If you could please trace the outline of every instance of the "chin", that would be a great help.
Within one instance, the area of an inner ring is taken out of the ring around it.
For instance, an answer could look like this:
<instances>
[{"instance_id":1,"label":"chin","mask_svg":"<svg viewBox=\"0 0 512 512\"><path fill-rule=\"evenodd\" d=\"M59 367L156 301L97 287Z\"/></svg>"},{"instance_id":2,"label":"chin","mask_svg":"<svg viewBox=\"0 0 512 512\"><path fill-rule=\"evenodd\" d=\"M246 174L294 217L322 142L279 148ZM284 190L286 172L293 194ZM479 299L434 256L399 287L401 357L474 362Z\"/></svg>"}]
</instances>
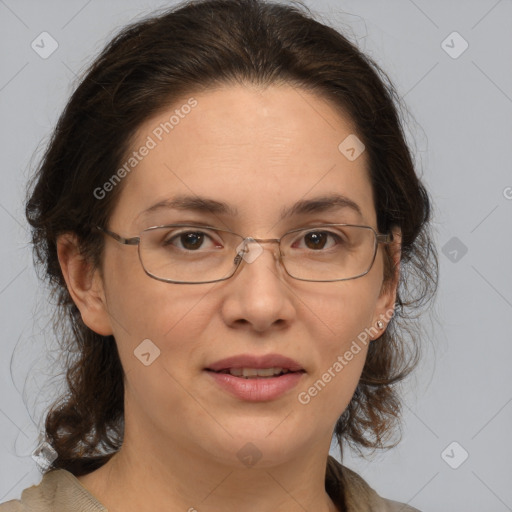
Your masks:
<instances>
[{"instance_id":1,"label":"chin","mask_svg":"<svg viewBox=\"0 0 512 512\"><path fill-rule=\"evenodd\" d=\"M226 429L231 435L223 433L222 438L211 440L205 448L209 451L212 457L221 463L238 469L249 468L265 468L274 467L287 462L294 458L296 454L303 453L307 446L311 446L311 439L306 436L304 431L296 428L294 433L288 428L282 428L284 423L278 424L284 419L280 417L279 421L263 421L259 426L257 421L253 420L250 426L243 422L243 426L232 424L226 425Z\"/></svg>"}]
</instances>

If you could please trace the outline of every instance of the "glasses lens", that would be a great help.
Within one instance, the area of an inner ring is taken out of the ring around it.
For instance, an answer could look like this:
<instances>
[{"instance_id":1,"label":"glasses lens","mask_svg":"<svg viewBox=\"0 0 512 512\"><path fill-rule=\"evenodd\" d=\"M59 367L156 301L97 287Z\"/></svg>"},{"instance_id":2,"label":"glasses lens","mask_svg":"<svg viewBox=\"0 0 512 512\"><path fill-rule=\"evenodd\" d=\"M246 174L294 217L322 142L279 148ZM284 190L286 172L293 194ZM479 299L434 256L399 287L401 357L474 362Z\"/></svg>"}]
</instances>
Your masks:
<instances>
[{"instance_id":1,"label":"glasses lens","mask_svg":"<svg viewBox=\"0 0 512 512\"><path fill-rule=\"evenodd\" d=\"M213 281L229 276L235 269L234 259L236 255L235 249L242 241L242 237L231 233L194 226L169 226L165 227L150 228L142 232L140 243L140 258L146 272L160 279L189 283Z\"/></svg>"},{"instance_id":2,"label":"glasses lens","mask_svg":"<svg viewBox=\"0 0 512 512\"><path fill-rule=\"evenodd\" d=\"M140 256L143 267L151 275L159 279L187 283L197 283L221 280L232 275L242 256L247 263L252 263L254 258L244 256L243 237L224 231L189 225L150 228L142 232L140 243ZM298 279L316 281L328 281L350 279L364 275L371 268L376 252L377 243L375 233L371 228L362 226L326 225L292 232L284 236L281 241L282 261L288 273ZM256 255L260 253L252 251Z\"/></svg>"},{"instance_id":3,"label":"glasses lens","mask_svg":"<svg viewBox=\"0 0 512 512\"><path fill-rule=\"evenodd\" d=\"M371 268L376 252L376 237L374 232L370 227L337 225L324 226L288 233L282 240L282 251L284 264L289 274L299 279L318 281L327 281L349 279L363 275Z\"/></svg>"}]
</instances>

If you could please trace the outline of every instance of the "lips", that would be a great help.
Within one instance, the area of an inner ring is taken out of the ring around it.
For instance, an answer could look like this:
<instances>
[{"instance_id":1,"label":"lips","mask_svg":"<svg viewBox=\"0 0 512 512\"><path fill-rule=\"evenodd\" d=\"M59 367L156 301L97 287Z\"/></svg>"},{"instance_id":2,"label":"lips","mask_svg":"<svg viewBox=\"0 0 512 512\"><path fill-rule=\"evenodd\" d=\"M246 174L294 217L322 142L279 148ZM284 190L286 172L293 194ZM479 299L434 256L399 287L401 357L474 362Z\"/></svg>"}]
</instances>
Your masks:
<instances>
[{"instance_id":1,"label":"lips","mask_svg":"<svg viewBox=\"0 0 512 512\"><path fill-rule=\"evenodd\" d=\"M297 361L277 354L270 354L263 356L241 355L223 359L211 364L204 369L207 374L221 389L240 400L248 402L259 402L275 400L290 393L292 389L299 385L306 371Z\"/></svg>"},{"instance_id":2,"label":"lips","mask_svg":"<svg viewBox=\"0 0 512 512\"><path fill-rule=\"evenodd\" d=\"M217 361L209 365L205 370L220 373L231 373L234 375L247 378L252 377L271 377L270 370L277 375L284 373L295 372L306 372L301 364L290 358L277 354L268 354L263 356L245 355L234 356ZM264 370L259 375L254 372L258 370Z\"/></svg>"}]
</instances>

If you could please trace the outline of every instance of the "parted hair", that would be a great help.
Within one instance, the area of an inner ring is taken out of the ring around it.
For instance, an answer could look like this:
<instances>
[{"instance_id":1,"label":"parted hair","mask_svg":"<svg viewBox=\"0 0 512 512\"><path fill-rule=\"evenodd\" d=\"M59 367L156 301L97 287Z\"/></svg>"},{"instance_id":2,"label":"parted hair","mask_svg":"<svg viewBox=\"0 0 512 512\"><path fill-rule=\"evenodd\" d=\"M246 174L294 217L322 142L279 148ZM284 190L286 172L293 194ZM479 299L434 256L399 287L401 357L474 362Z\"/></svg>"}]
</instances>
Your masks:
<instances>
[{"instance_id":1,"label":"parted hair","mask_svg":"<svg viewBox=\"0 0 512 512\"><path fill-rule=\"evenodd\" d=\"M66 358L66 390L45 413L45 437L58 454L49 470L64 468L79 477L103 465L122 446L124 429L124 375L114 336L101 336L86 326L68 291L58 259L56 240L63 232L76 234L81 252L93 267L101 269L104 238L93 226L106 226L123 188L122 182L100 200L93 192L107 182L125 160L141 124L177 101L181 97L223 85L244 84L264 86L284 83L327 99L333 107L349 116L358 137L365 145L379 232L386 233L399 226L401 233L401 259L395 311L383 335L370 343L362 375L350 403L337 422L333 433L341 450L346 442L359 451L389 448L392 435L400 430L402 403L397 385L418 365L423 341L417 313L429 306L437 288L438 260L431 233L432 201L420 179L403 129L400 97L387 74L340 31L320 21L300 2L281 3L259 0L200 0L183 2L124 27L110 41L83 74L64 109L27 188L26 216L31 228L34 260L41 279L46 281L55 304L54 331ZM392 256L386 247L384 281L392 279L394 272Z\"/></svg>"}]
</instances>

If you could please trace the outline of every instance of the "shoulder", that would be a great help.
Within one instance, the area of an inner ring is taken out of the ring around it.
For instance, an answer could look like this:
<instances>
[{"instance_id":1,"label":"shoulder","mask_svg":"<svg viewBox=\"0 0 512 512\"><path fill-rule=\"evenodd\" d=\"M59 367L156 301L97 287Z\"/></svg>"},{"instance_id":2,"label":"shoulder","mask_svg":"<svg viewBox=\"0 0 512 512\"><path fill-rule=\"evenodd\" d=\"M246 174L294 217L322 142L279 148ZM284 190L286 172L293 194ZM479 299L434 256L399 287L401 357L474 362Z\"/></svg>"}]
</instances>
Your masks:
<instances>
[{"instance_id":1,"label":"shoulder","mask_svg":"<svg viewBox=\"0 0 512 512\"><path fill-rule=\"evenodd\" d=\"M19 500L10 500L12 501L5 502L0 504L0 512L19 512L23 511L23 509Z\"/></svg>"},{"instance_id":2,"label":"shoulder","mask_svg":"<svg viewBox=\"0 0 512 512\"><path fill-rule=\"evenodd\" d=\"M71 473L63 469L57 469L46 473L38 485L34 485L23 490L19 500L13 500L0 504L0 512L107 512L107 509L84 487L80 483L76 477Z\"/></svg>"},{"instance_id":3,"label":"shoulder","mask_svg":"<svg viewBox=\"0 0 512 512\"><path fill-rule=\"evenodd\" d=\"M327 476L331 481L335 479L338 483L338 488L342 489L346 511L349 512L420 512L419 510L409 505L381 497L362 477L355 472L344 466L331 456L328 457Z\"/></svg>"}]
</instances>

